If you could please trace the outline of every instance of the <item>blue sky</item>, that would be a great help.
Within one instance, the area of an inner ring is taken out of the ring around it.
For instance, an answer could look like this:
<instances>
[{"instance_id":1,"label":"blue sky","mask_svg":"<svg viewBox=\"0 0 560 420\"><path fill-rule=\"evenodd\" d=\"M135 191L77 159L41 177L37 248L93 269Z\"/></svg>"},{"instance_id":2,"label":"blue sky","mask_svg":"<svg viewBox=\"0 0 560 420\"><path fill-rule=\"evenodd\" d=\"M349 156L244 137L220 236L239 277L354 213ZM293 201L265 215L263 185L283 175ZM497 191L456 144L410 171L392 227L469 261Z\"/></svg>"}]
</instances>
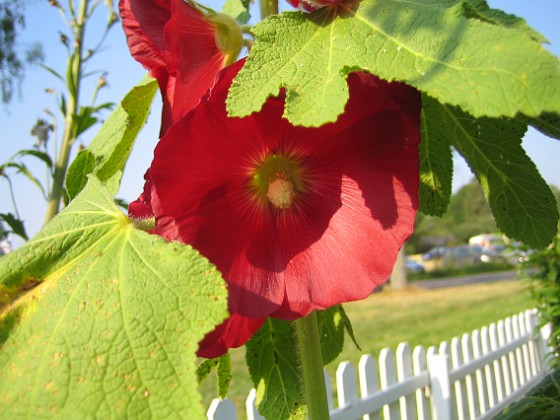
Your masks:
<instances>
[{"instance_id":1,"label":"blue sky","mask_svg":"<svg viewBox=\"0 0 560 420\"><path fill-rule=\"evenodd\" d=\"M11 104L0 111L0 162L3 162L20 149L31 148L35 140L29 133L37 118L45 118L44 108L56 113L56 103L53 95L45 93L45 88L61 89L58 81L47 72L39 68L32 68L27 70L20 97L15 97ZM110 101L117 102L144 76L145 70L130 57L120 24L115 24L106 42L106 47L87 67L87 71L108 70L107 79L110 87L99 92L98 103ZM58 40L58 32L63 28L58 12L44 1L31 0L27 8L25 31L21 35L21 47L28 46L37 41L43 44L47 64L63 74L66 61L65 50ZM560 56L560 0L489 0L490 5L525 18L528 23L548 38L551 43L545 47L555 55ZM138 138L125 172L118 197L130 201L135 199L142 190L144 172L151 162L153 150L158 137L161 107L159 97L156 96L148 122ZM522 144L547 182L560 186L560 172L558 168L560 157L560 141L549 139L534 130L529 130ZM39 191L21 176L13 176L13 183L21 217L25 220L28 232L32 236L41 228L46 205ZM107 16L102 3L86 34L86 45L93 46L97 40L95 36L103 26ZM455 165L454 190L469 181L472 175L466 164L458 157ZM6 182L0 178L0 212L13 212ZM82 103L88 104L99 74L95 74L88 79L83 92ZM86 146L98 128L94 128L80 139ZM41 178L45 168L30 163L30 167ZM221 1L216 0L204 4L219 10ZM58 123L62 130L63 122L59 116ZM18 246L22 241L14 240Z\"/></svg>"}]
</instances>

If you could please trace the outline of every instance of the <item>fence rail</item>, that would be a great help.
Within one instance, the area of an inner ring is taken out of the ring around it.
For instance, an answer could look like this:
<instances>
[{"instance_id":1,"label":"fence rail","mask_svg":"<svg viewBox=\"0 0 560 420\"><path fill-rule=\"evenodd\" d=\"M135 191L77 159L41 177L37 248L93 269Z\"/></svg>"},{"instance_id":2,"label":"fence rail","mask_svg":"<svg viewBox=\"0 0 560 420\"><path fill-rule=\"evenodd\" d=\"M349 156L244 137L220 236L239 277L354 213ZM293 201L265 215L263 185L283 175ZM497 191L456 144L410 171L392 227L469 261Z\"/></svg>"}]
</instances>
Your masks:
<instances>
[{"instance_id":1,"label":"fence rail","mask_svg":"<svg viewBox=\"0 0 560 420\"><path fill-rule=\"evenodd\" d=\"M357 369L349 362L341 362L336 371L337 403L335 407L329 374L325 373L330 415L331 420L393 420L398 419L441 420L488 419L522 396L540 381L548 371L543 359L551 351L546 343L551 330L548 326L538 330L538 315L536 310L529 310L464 335L425 350L421 345L412 350L407 343L399 344L395 353L387 348L381 350L378 361L369 354L362 355ZM214 400L207 413L208 420L237 420L236 407L228 398ZM256 393L253 388L246 401L247 420L262 420L255 405Z\"/></svg>"}]
</instances>

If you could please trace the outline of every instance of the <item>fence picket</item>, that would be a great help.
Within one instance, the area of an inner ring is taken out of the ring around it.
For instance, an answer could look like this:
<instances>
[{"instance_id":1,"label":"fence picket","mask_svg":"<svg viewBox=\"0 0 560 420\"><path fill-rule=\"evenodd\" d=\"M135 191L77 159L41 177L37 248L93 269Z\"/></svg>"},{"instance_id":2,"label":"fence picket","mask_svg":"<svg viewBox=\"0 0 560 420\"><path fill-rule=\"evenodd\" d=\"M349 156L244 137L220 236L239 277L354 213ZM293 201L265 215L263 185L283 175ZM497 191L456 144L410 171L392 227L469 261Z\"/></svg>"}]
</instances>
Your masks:
<instances>
[{"instance_id":1,"label":"fence picket","mask_svg":"<svg viewBox=\"0 0 560 420\"><path fill-rule=\"evenodd\" d=\"M510 395L513 391L513 384L512 373L510 367L510 359L509 355L504 355L502 358L502 371L504 382L504 398ZM497 325L498 337L498 347L502 346L506 344L506 328L504 320L500 320Z\"/></svg>"},{"instance_id":2,"label":"fence picket","mask_svg":"<svg viewBox=\"0 0 560 420\"><path fill-rule=\"evenodd\" d=\"M517 369L519 381L519 387L526 383L526 379L525 370L523 364L523 356L521 347L515 350L515 358L517 365ZM513 339L517 339L520 338L520 327L519 329L520 324L518 315L514 315L512 318L512 327Z\"/></svg>"},{"instance_id":3,"label":"fence picket","mask_svg":"<svg viewBox=\"0 0 560 420\"><path fill-rule=\"evenodd\" d=\"M455 392L455 397L454 399L456 407L457 416L459 420L464 420L468 418L468 411L466 387L465 380L462 379L455 382L454 386ZM453 368L457 368L463 365L463 357L461 343L458 337L454 337L451 342L451 364Z\"/></svg>"},{"instance_id":4,"label":"fence picket","mask_svg":"<svg viewBox=\"0 0 560 420\"><path fill-rule=\"evenodd\" d=\"M516 390L519 386L519 375L518 368L515 351L509 352L509 364L510 372L512 383L512 392ZM514 337L513 334L512 319L513 318L509 317L505 319L505 332L506 334L504 344L509 343L507 342L513 341Z\"/></svg>"},{"instance_id":5,"label":"fence picket","mask_svg":"<svg viewBox=\"0 0 560 420\"><path fill-rule=\"evenodd\" d=\"M379 384L376 361L369 353L361 356L359 363L359 385L361 398L364 399L369 396L373 395L379 391ZM380 420L381 418L379 409L377 411L364 415L362 420Z\"/></svg>"},{"instance_id":6,"label":"fence picket","mask_svg":"<svg viewBox=\"0 0 560 420\"><path fill-rule=\"evenodd\" d=\"M432 346L426 351L420 345L412 351L408 344L402 343L398 346L396 355L387 347L380 352L379 366L371 355L364 355L360 360L358 378L354 366L349 362L342 362L337 369L336 380L339 407L334 407L331 382L328 373L324 371L326 382L331 420L380 420L382 411L384 420L405 419L437 420L464 419L486 420L495 415L507 405L520 397L545 376L547 367L544 360L550 350L546 341L551 333L549 325L538 329L539 322L537 310L529 310L507 319L464 335L460 339L456 337L450 343L442 342L439 347ZM207 420L237 420L236 408L230 400L215 398L207 411ZM264 420L256 408L256 392L253 388L246 401L247 420Z\"/></svg>"},{"instance_id":7,"label":"fence picket","mask_svg":"<svg viewBox=\"0 0 560 420\"><path fill-rule=\"evenodd\" d=\"M486 381L485 370L487 366L485 366L484 369L478 369L475 373L476 382L477 398L478 403L479 407L479 413L481 414L487 411L489 406L487 389L488 389ZM482 345L481 332L478 330L474 330L472 334L472 352L474 360L479 359L482 355Z\"/></svg>"},{"instance_id":8,"label":"fence picket","mask_svg":"<svg viewBox=\"0 0 560 420\"><path fill-rule=\"evenodd\" d=\"M538 346L535 340L531 340L529 343L529 351L531 360L531 364L532 376L536 376L541 369L540 359L538 350ZM537 328L538 322L538 317L535 310L527 310L528 317L526 317L527 327L527 333L532 335L533 337L538 334Z\"/></svg>"},{"instance_id":9,"label":"fence picket","mask_svg":"<svg viewBox=\"0 0 560 420\"><path fill-rule=\"evenodd\" d=\"M256 390L254 387L250 392L246 400L245 404L247 416L248 420L264 420L264 417L259 414L256 404Z\"/></svg>"},{"instance_id":10,"label":"fence picket","mask_svg":"<svg viewBox=\"0 0 560 420\"><path fill-rule=\"evenodd\" d=\"M215 398L212 402L207 412L207 420L237 420L236 408L232 401L227 398L223 399Z\"/></svg>"},{"instance_id":11,"label":"fence picket","mask_svg":"<svg viewBox=\"0 0 560 420\"><path fill-rule=\"evenodd\" d=\"M488 402L488 408L492 408L496 405L497 397L497 389L493 372L493 368L495 368L495 361L491 364L485 365L484 372ZM490 337L490 333L489 328L485 326L481 330L481 337L482 355L489 354L491 350Z\"/></svg>"},{"instance_id":12,"label":"fence picket","mask_svg":"<svg viewBox=\"0 0 560 420\"><path fill-rule=\"evenodd\" d=\"M396 355L397 378L399 382L403 382L408 378L414 376L412 364L412 353L409 344L405 342L398 344ZM411 395L402 396L399 401L401 417L400 418L404 420L417 420L414 397Z\"/></svg>"},{"instance_id":13,"label":"fence picket","mask_svg":"<svg viewBox=\"0 0 560 420\"><path fill-rule=\"evenodd\" d=\"M465 378L465 386L467 394L467 401L468 409L470 414L470 418L476 418L480 413L477 397L478 394L477 389L476 382L471 374L467 374ZM471 335L466 333L462 337L461 343L462 347L463 355L463 364L466 365L470 363L473 359L472 344Z\"/></svg>"},{"instance_id":14,"label":"fence picket","mask_svg":"<svg viewBox=\"0 0 560 420\"><path fill-rule=\"evenodd\" d=\"M380 353L379 359L380 367L380 382L382 390L387 389L389 386L397 383L397 378L395 366L395 360L393 352L387 348L383 348ZM399 406L397 402L383 406L384 420L394 420L399 419Z\"/></svg>"},{"instance_id":15,"label":"fence picket","mask_svg":"<svg viewBox=\"0 0 560 420\"><path fill-rule=\"evenodd\" d=\"M456 416L452 417L453 409L451 405L453 400L451 396L451 387L449 375L449 355L441 352L439 353L430 352L428 356L428 366L431 384L431 395L432 409L434 420L448 420Z\"/></svg>"},{"instance_id":16,"label":"fence picket","mask_svg":"<svg viewBox=\"0 0 560 420\"><path fill-rule=\"evenodd\" d=\"M416 394L416 405L417 415L419 420L431 420L430 403L427 394L429 387L416 389L415 396ZM413 362L413 371L414 375L418 375L427 370L427 356L426 352L422 346L418 346L414 348L412 356ZM431 354L435 353L435 347L431 347Z\"/></svg>"},{"instance_id":17,"label":"fence picket","mask_svg":"<svg viewBox=\"0 0 560 420\"><path fill-rule=\"evenodd\" d=\"M528 342L521 347L522 356L522 360L524 371L525 378L527 382L532 378L531 363L529 353ZM518 318L519 326L519 337L522 337L528 335L527 329L526 318L526 312L520 313Z\"/></svg>"},{"instance_id":18,"label":"fence picket","mask_svg":"<svg viewBox=\"0 0 560 420\"><path fill-rule=\"evenodd\" d=\"M357 380L356 371L353 365L347 361L343 361L338 367L336 373L336 379L338 399L338 407L343 408L349 406L358 401L358 396L356 386Z\"/></svg>"}]
</instances>

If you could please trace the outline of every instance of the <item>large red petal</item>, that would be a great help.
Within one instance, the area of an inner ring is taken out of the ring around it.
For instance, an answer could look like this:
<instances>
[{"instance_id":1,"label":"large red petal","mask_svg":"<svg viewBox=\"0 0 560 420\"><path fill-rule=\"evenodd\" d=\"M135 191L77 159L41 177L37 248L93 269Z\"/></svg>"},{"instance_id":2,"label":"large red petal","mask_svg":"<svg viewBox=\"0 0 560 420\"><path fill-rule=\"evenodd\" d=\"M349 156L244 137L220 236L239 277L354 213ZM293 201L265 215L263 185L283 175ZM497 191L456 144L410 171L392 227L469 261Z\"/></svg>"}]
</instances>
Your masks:
<instances>
[{"instance_id":1,"label":"large red petal","mask_svg":"<svg viewBox=\"0 0 560 420\"><path fill-rule=\"evenodd\" d=\"M172 60L164 36L164 27L171 15L169 0L120 0L119 5L119 9L129 48L133 57L149 70L159 67L164 67Z\"/></svg>"},{"instance_id":2,"label":"large red petal","mask_svg":"<svg viewBox=\"0 0 560 420\"><path fill-rule=\"evenodd\" d=\"M172 17L165 27L165 38L172 55L175 59L169 67L170 73L176 77L172 114L175 121L192 109L199 103L201 97L205 95L208 89L213 86L216 76L225 66L225 54L216 46L216 26L204 18L203 14L189 5L183 0L171 0Z\"/></svg>"},{"instance_id":3,"label":"large red petal","mask_svg":"<svg viewBox=\"0 0 560 420\"><path fill-rule=\"evenodd\" d=\"M385 82L364 74L349 77L351 95L346 114L335 123L318 128L293 127L281 117L283 100L269 99L259 113L242 119L225 117L225 97L232 79L239 69L240 64L226 70L209 97L191 113L174 125L158 145L151 171L158 199L154 206L158 233L170 239L178 239L191 244L216 265L228 282L230 312L250 317L273 316L290 319L302 316L314 309L322 309L342 302L364 298L380 283L388 278L398 250L411 232L418 201L419 94L412 89L398 85L395 92L386 92ZM247 185L251 169L269 153L295 152L302 157L309 185L290 209L278 211L251 198ZM394 100L398 97L411 103L401 106Z\"/></svg>"},{"instance_id":4,"label":"large red petal","mask_svg":"<svg viewBox=\"0 0 560 420\"><path fill-rule=\"evenodd\" d=\"M247 318L239 315L233 314L228 319L218 326L211 332L207 334L199 344L199 349L197 353L198 357L213 358L223 355L231 348L237 348L245 344L251 337L261 326L264 322L266 318Z\"/></svg>"}]
</instances>

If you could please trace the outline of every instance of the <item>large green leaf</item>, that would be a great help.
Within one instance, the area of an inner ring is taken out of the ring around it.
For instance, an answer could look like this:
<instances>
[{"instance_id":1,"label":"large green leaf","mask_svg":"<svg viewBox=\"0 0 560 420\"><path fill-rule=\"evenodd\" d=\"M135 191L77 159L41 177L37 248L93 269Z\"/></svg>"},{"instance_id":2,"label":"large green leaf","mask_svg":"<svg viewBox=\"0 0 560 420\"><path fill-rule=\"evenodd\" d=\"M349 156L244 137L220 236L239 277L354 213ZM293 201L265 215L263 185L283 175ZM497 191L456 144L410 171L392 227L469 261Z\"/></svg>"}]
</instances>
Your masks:
<instances>
[{"instance_id":1,"label":"large green leaf","mask_svg":"<svg viewBox=\"0 0 560 420\"><path fill-rule=\"evenodd\" d=\"M338 357L342 351L344 346L344 337L346 331L358 349L359 347L353 333L352 325L344 310L343 305L336 305L321 311L316 311L323 362L324 365L328 365Z\"/></svg>"},{"instance_id":2,"label":"large green leaf","mask_svg":"<svg viewBox=\"0 0 560 420\"><path fill-rule=\"evenodd\" d=\"M146 120L149 113L150 105L157 90L157 81L147 76L129 92L115 109L87 148L81 151L69 168L67 178L68 192L71 200L75 197L85 185L89 174L93 173L103 182L112 181L110 189L112 193L116 194L121 175L131 151L135 139Z\"/></svg>"},{"instance_id":3,"label":"large green leaf","mask_svg":"<svg viewBox=\"0 0 560 420\"><path fill-rule=\"evenodd\" d=\"M404 81L444 103L458 106L475 116L513 116L520 112L534 117L545 111L560 112L560 70L557 58L550 54L524 30L500 25L478 18L470 18L462 1L386 0L365 0L359 3L357 10L331 18L325 9L309 14L293 12L271 17L255 26L256 41L244 67L234 81L228 97L228 112L234 116L244 116L260 109L267 97L278 94L281 87L285 88L287 97L285 115L295 125L316 126L333 121L341 114L348 97L346 77L351 70L363 69L390 81Z\"/></svg>"},{"instance_id":4,"label":"large green leaf","mask_svg":"<svg viewBox=\"0 0 560 420\"><path fill-rule=\"evenodd\" d=\"M342 352L344 344L345 320L342 315L342 305L336 305L325 310L316 312L319 335L321 343L321 348L323 363L326 365L335 360L338 355Z\"/></svg>"},{"instance_id":5,"label":"large green leaf","mask_svg":"<svg viewBox=\"0 0 560 420\"><path fill-rule=\"evenodd\" d=\"M199 340L227 315L227 294L225 285L216 269L188 245L166 242L160 237L135 229L132 223L112 202L112 197L96 178L92 177L81 194L29 243L0 260L0 409L3 417L104 418L202 418L204 413L197 387L195 354Z\"/></svg>"},{"instance_id":6,"label":"large green leaf","mask_svg":"<svg viewBox=\"0 0 560 420\"><path fill-rule=\"evenodd\" d=\"M306 412L305 397L301 381L297 350L295 326L291 322L268 318L263 325L246 344L247 350L246 354L249 371L257 392L257 405L260 414L268 419L281 420L291 418L304 419Z\"/></svg>"},{"instance_id":7,"label":"large green leaf","mask_svg":"<svg viewBox=\"0 0 560 420\"><path fill-rule=\"evenodd\" d=\"M446 130L450 128L446 121L439 119L440 115L436 112L431 112L431 106L440 106L424 94L421 118L421 130L422 140L419 147L420 159L420 185L419 189L420 205L419 210L428 215L441 216L446 212L451 197L453 166L451 146Z\"/></svg>"},{"instance_id":8,"label":"large green leaf","mask_svg":"<svg viewBox=\"0 0 560 420\"><path fill-rule=\"evenodd\" d=\"M491 9L485 0L467 0L463 2L466 16L475 17L486 21L492 23L503 26L517 29L525 33L540 43L545 43L549 41L541 34L529 26L524 19L497 9Z\"/></svg>"},{"instance_id":9,"label":"large green leaf","mask_svg":"<svg viewBox=\"0 0 560 420\"><path fill-rule=\"evenodd\" d=\"M542 133L550 137L555 139L560 140L560 114L552 113L544 113L540 115L541 116L526 119L527 123L531 125L536 129Z\"/></svg>"},{"instance_id":10,"label":"large green leaf","mask_svg":"<svg viewBox=\"0 0 560 420\"><path fill-rule=\"evenodd\" d=\"M521 140L526 130L526 124L517 120L502 118L475 118L457 108L444 105L425 97L423 101L426 119L433 122L434 127L439 125L440 135L445 137L466 160L482 186L499 229L509 237L523 241L528 245L537 248L543 247L549 244L557 231L558 213L555 199L548 185L542 178L534 164L521 147Z\"/></svg>"}]
</instances>

